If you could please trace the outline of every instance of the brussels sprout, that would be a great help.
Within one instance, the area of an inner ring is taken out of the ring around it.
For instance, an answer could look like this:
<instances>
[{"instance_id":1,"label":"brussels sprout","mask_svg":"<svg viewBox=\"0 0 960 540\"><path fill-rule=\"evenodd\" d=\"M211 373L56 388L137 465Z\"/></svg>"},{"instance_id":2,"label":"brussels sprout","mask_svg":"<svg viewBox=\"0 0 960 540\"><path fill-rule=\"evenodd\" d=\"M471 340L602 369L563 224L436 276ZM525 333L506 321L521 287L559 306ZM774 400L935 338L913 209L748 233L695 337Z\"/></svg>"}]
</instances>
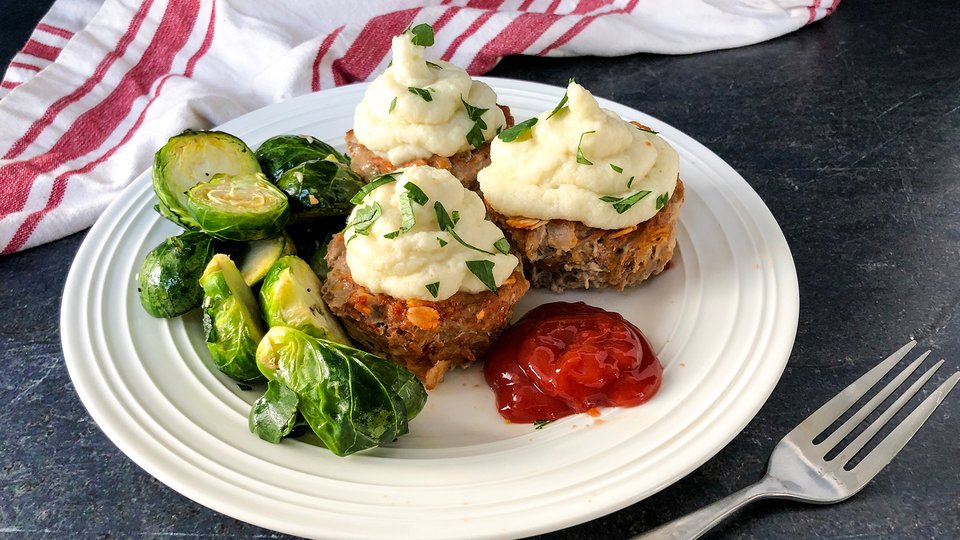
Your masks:
<instances>
[{"instance_id":1,"label":"brussels sprout","mask_svg":"<svg viewBox=\"0 0 960 540\"><path fill-rule=\"evenodd\" d=\"M259 398L254 404L249 415L248 424L249 430L268 442L279 443L281 439L291 433L296 424L297 418L299 399L295 393L277 380L271 380L264 395Z\"/></svg>"},{"instance_id":2,"label":"brussels sprout","mask_svg":"<svg viewBox=\"0 0 960 540\"><path fill-rule=\"evenodd\" d=\"M343 230L346 223L344 217L338 217L325 218L304 223L290 225L286 230L293 239L297 249L297 255L303 259L308 261L311 267L321 280L324 281L329 270L325 260L328 245L334 234Z\"/></svg>"},{"instance_id":3,"label":"brussels sprout","mask_svg":"<svg viewBox=\"0 0 960 540\"><path fill-rule=\"evenodd\" d=\"M140 301L146 312L155 317L176 317L200 306L203 299L203 293L198 280L214 253L213 240L210 236L197 232L187 231L178 236L168 238L148 253L142 264L137 277Z\"/></svg>"},{"instance_id":4,"label":"brussels sprout","mask_svg":"<svg viewBox=\"0 0 960 540\"><path fill-rule=\"evenodd\" d=\"M217 254L211 259L199 281L204 292L203 305L203 323L207 345L216 366L224 373L239 381L247 382L262 379L256 360L256 349L265 332L253 293L230 258L222 254Z\"/></svg>"},{"instance_id":5,"label":"brussels sprout","mask_svg":"<svg viewBox=\"0 0 960 540\"><path fill-rule=\"evenodd\" d=\"M198 230L199 225L186 209L186 192L197 183L208 180L215 174L222 173L233 175L261 172L260 166L250 148L241 140L227 133L216 131L197 131L187 130L172 138L155 153L152 172L153 186L160 203L156 208L161 215L184 228Z\"/></svg>"},{"instance_id":6,"label":"brussels sprout","mask_svg":"<svg viewBox=\"0 0 960 540\"><path fill-rule=\"evenodd\" d=\"M365 185L358 174L352 171L349 166L330 160L321 159L308 161L287 170L276 181L277 186L289 196L291 204L291 211L293 219L308 219L326 216L348 215L354 206L349 200Z\"/></svg>"},{"instance_id":7,"label":"brussels sprout","mask_svg":"<svg viewBox=\"0 0 960 540\"><path fill-rule=\"evenodd\" d=\"M241 241L258 240L277 235L282 231L289 217L289 208L286 195L267 180L261 172L237 175L216 174L208 181L197 184L187 191L186 208L203 231L219 239Z\"/></svg>"},{"instance_id":8,"label":"brussels sprout","mask_svg":"<svg viewBox=\"0 0 960 540\"><path fill-rule=\"evenodd\" d=\"M408 432L408 421L422 409L427 397L426 390L411 373L377 356L346 346L310 336L292 328L278 326L270 329L257 348L257 363L264 375L293 391L298 399L297 408L311 429L334 454L342 456L390 442ZM264 396L265 405L278 399L280 391L275 399Z\"/></svg>"},{"instance_id":9,"label":"brussels sprout","mask_svg":"<svg viewBox=\"0 0 960 540\"><path fill-rule=\"evenodd\" d=\"M279 259L271 268L264 278L260 291L261 307L264 319L270 327L277 326L285 326L295 328L314 337L326 339L344 344L350 344L349 338L320 296L321 282L308 263L295 256L286 256Z\"/></svg>"},{"instance_id":10,"label":"brussels sprout","mask_svg":"<svg viewBox=\"0 0 960 540\"><path fill-rule=\"evenodd\" d=\"M262 280L269 270L277 260L286 255L295 255L297 251L292 239L285 232L277 236L265 239L246 242L236 255L239 269L247 285L252 286Z\"/></svg>"},{"instance_id":11,"label":"brussels sprout","mask_svg":"<svg viewBox=\"0 0 960 540\"><path fill-rule=\"evenodd\" d=\"M268 139L261 144L255 153L264 173L275 183L287 170L308 161L322 159L331 159L344 164L349 164L349 158L328 144L311 136L303 135L280 135Z\"/></svg>"}]
</instances>

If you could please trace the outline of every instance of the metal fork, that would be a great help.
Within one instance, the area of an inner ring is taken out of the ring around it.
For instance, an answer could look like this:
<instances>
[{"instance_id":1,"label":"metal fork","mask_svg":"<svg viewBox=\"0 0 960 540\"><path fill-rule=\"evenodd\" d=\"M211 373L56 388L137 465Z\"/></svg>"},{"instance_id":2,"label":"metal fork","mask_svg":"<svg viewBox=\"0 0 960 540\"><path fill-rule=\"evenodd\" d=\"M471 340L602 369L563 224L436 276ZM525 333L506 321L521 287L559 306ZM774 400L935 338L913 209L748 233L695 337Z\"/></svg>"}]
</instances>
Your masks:
<instances>
[{"instance_id":1,"label":"metal fork","mask_svg":"<svg viewBox=\"0 0 960 540\"><path fill-rule=\"evenodd\" d=\"M939 361L918 378L903 394L861 433L834 457L827 459L827 455L902 384L917 369L931 352L925 352L901 372L878 393L826 438L815 443L817 436L822 434L856 403L916 345L916 341L911 341L842 391L797 426L778 443L770 458L767 473L760 481L697 511L645 533L635 539L690 539L697 538L746 504L765 498L782 498L821 504L840 502L859 492L903 448L960 380L960 372L954 373L931 394L858 463L849 469L848 464L879 431L888 423L934 374L944 362Z\"/></svg>"}]
</instances>

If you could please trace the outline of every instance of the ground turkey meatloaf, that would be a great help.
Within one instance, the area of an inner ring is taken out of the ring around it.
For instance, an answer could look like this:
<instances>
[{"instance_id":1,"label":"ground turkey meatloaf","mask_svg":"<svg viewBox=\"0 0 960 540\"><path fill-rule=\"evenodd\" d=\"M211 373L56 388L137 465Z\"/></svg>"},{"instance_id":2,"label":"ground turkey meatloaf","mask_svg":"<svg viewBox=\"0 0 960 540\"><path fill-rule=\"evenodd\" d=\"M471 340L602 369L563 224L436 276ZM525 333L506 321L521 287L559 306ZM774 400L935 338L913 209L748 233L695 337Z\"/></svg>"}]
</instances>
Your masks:
<instances>
[{"instance_id":1,"label":"ground turkey meatloaf","mask_svg":"<svg viewBox=\"0 0 960 540\"><path fill-rule=\"evenodd\" d=\"M508 217L498 213L487 205L488 216L505 234L519 254L529 280L534 287L549 288L556 292L574 288L614 287L620 290L660 273L672 257L676 241L675 225L684 196L683 184L678 178L675 190L667 205L650 219L635 226L617 230L606 230L587 226L580 222L561 220L544 220L522 217Z\"/></svg>"},{"instance_id":2,"label":"ground turkey meatloaf","mask_svg":"<svg viewBox=\"0 0 960 540\"><path fill-rule=\"evenodd\" d=\"M326 259L329 269L322 291L323 297L333 313L340 318L349 334L362 348L384 356L410 370L430 389L436 386L451 367L468 365L481 357L510 320L513 307L529 288L520 264L495 293L488 291L474 294L459 292L443 301L405 300L371 292L354 281L346 261L346 251L342 233L334 236L329 245Z\"/></svg>"},{"instance_id":3,"label":"ground turkey meatloaf","mask_svg":"<svg viewBox=\"0 0 960 540\"><path fill-rule=\"evenodd\" d=\"M419 159L399 164L393 164L388 160L379 156L358 141L352 129L346 133L345 137L348 153L351 159L351 168L366 180L378 175L388 173L401 168L418 165L427 165L435 168L448 170L468 189L478 191L477 173L490 163L490 142L488 141L476 149L461 152L449 157L434 155L424 159ZM514 126L514 120L507 106L498 105L504 113L507 128Z\"/></svg>"}]
</instances>

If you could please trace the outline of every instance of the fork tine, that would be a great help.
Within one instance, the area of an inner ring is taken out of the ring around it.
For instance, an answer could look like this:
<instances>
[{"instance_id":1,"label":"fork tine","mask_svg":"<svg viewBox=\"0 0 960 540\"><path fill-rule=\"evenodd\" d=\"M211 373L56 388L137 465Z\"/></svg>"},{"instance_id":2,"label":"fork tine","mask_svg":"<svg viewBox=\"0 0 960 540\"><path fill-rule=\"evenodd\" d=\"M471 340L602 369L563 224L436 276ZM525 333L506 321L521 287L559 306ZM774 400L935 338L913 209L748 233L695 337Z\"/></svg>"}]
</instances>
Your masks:
<instances>
[{"instance_id":1,"label":"fork tine","mask_svg":"<svg viewBox=\"0 0 960 540\"><path fill-rule=\"evenodd\" d=\"M927 351L919 357L893 379L887 385L828 437L820 443L824 456L832 449L895 391L922 363L931 352Z\"/></svg>"},{"instance_id":2,"label":"fork tine","mask_svg":"<svg viewBox=\"0 0 960 540\"><path fill-rule=\"evenodd\" d=\"M901 360L918 342L912 340L842 391L799 424L789 435L803 435L807 440L811 440L821 433L854 404Z\"/></svg>"},{"instance_id":3,"label":"fork tine","mask_svg":"<svg viewBox=\"0 0 960 540\"><path fill-rule=\"evenodd\" d=\"M876 419L852 442L837 455L834 459L845 466L876 434L880 429L888 423L890 419L900 411L903 407L935 373L943 365L944 361L940 360L912 384L901 396ZM922 360L925 355L917 360Z\"/></svg>"},{"instance_id":4,"label":"fork tine","mask_svg":"<svg viewBox=\"0 0 960 540\"><path fill-rule=\"evenodd\" d=\"M888 464L916 433L960 380L960 372L956 372L943 383L929 396L869 453L857 466L850 471L863 485L874 477L880 470Z\"/></svg>"}]
</instances>

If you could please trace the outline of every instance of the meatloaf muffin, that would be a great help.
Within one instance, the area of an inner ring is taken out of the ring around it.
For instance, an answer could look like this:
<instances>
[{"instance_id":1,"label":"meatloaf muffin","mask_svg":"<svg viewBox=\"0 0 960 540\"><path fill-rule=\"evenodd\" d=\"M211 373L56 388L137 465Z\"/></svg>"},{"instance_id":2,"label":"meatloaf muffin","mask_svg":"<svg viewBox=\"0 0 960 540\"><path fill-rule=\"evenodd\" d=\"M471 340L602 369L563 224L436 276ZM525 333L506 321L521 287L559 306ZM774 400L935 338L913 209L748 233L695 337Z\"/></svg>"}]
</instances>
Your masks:
<instances>
[{"instance_id":1,"label":"meatloaf muffin","mask_svg":"<svg viewBox=\"0 0 960 540\"><path fill-rule=\"evenodd\" d=\"M354 128L345 135L353 170L368 179L406 166L423 165L448 170L468 188L476 187L476 173L489 163L489 141L499 132L513 123L506 107L497 106L495 92L485 83L473 80L463 69L447 62L425 60L425 47L433 44L433 32L429 25L421 24L392 39L392 63L369 85L355 111Z\"/></svg>"},{"instance_id":2,"label":"meatloaf muffin","mask_svg":"<svg viewBox=\"0 0 960 540\"><path fill-rule=\"evenodd\" d=\"M684 196L679 174L679 155L668 143L648 127L622 120L616 113L603 109L586 89L572 81L557 107L502 133L491 145L491 165L479 172L479 184L491 219L504 231L521 256L528 277L534 286L553 289L613 287L621 290L661 272L672 257L676 241L675 227Z\"/></svg>"},{"instance_id":3,"label":"meatloaf muffin","mask_svg":"<svg viewBox=\"0 0 960 540\"><path fill-rule=\"evenodd\" d=\"M451 367L466 366L480 358L510 320L513 307L529 288L517 257L510 253L509 245L502 232L485 217L485 210L479 195L464 188L448 171L427 167L413 167L379 180L354 210L344 232L336 235L328 246L326 261L330 269L321 292L332 312L340 318L351 337L363 347L397 362L418 376L428 389L436 386Z\"/></svg>"}]
</instances>

